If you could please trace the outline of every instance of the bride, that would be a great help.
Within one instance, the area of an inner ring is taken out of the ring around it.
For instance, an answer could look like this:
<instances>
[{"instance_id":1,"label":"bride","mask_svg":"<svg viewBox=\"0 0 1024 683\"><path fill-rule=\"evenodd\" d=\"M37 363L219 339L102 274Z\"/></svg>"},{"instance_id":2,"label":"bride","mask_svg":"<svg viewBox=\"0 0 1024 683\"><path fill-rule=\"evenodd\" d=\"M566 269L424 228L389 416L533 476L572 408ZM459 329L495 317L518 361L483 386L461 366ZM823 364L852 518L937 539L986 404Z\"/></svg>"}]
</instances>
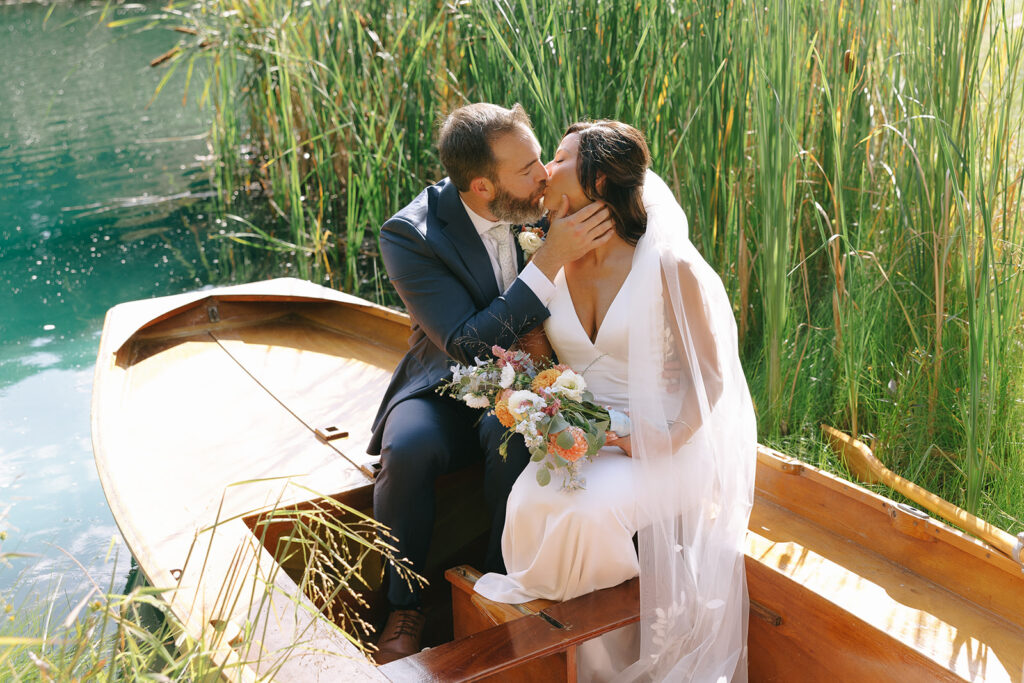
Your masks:
<instances>
[{"instance_id":1,"label":"bride","mask_svg":"<svg viewBox=\"0 0 1024 683\"><path fill-rule=\"evenodd\" d=\"M640 576L640 623L584 643L578 652L579 680L735 681L746 679L747 601L742 545L752 503L756 440L755 422L746 382L739 363L735 323L724 285L688 240L686 217L663 180L647 169L651 159L642 133L616 120L572 124L547 167L550 176L544 202L563 215L600 198L615 218L616 237L560 270L543 333L523 342L534 355L546 351L583 374L597 401L631 415L631 434L610 434L606 446L582 468L586 489L574 492L537 484L534 462L519 477L508 500L502 548L508 575L487 574L475 584L478 593L500 602L522 602L537 598L565 600Z\"/></svg>"}]
</instances>

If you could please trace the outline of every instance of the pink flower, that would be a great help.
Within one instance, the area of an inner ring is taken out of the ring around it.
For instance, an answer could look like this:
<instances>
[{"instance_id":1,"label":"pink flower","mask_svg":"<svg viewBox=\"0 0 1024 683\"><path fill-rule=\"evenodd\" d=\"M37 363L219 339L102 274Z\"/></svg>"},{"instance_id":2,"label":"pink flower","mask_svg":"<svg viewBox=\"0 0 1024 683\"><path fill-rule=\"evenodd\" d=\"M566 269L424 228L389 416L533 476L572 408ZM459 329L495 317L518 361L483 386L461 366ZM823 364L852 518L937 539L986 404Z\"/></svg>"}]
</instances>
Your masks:
<instances>
[{"instance_id":1,"label":"pink flower","mask_svg":"<svg viewBox=\"0 0 1024 683\"><path fill-rule=\"evenodd\" d=\"M541 410L546 415L550 417L555 415L560 410L561 404L560 400L556 398L553 402L549 403L546 407Z\"/></svg>"},{"instance_id":2,"label":"pink flower","mask_svg":"<svg viewBox=\"0 0 1024 683\"><path fill-rule=\"evenodd\" d=\"M505 349L495 344L491 349L492 354L496 357L498 367L503 368L507 365L511 365L517 372L524 372L524 365L522 361L523 352L516 352Z\"/></svg>"}]
</instances>

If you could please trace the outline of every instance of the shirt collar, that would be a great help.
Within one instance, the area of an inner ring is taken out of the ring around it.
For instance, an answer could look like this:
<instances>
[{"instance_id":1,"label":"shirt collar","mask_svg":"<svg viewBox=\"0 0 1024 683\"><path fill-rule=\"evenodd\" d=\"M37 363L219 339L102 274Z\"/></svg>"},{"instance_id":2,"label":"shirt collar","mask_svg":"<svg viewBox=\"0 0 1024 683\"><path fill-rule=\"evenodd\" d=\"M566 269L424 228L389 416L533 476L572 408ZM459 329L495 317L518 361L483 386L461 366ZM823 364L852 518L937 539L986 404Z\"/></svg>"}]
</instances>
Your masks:
<instances>
[{"instance_id":1,"label":"shirt collar","mask_svg":"<svg viewBox=\"0 0 1024 683\"><path fill-rule=\"evenodd\" d=\"M500 225L508 225L507 221L492 221L484 218L472 210L460 196L460 199L472 223L479 234L483 235L493 228Z\"/></svg>"}]
</instances>

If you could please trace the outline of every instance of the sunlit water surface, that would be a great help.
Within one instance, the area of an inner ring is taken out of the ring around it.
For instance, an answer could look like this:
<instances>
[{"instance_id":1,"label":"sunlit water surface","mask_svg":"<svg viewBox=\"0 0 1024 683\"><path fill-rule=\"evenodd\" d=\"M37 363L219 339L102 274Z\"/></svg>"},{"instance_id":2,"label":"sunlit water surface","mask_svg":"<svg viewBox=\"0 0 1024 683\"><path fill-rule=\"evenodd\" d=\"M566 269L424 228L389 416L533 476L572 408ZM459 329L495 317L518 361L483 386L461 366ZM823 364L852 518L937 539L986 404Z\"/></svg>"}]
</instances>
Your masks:
<instances>
[{"instance_id":1,"label":"sunlit water surface","mask_svg":"<svg viewBox=\"0 0 1024 683\"><path fill-rule=\"evenodd\" d=\"M92 455L89 414L93 366L105 310L118 302L180 292L204 285L212 277L198 251L208 228L201 201L210 193L201 159L208 153L203 136L209 115L190 102L182 106L183 79L173 78L153 104L146 108L164 72L147 64L174 44L176 35L166 31L138 32L131 28L112 29L99 21L98 9L82 4L58 7L44 24L47 8L39 5L0 6L0 292L0 515L0 530L8 532L1 553L32 553L34 558L9 558L9 566L0 568L0 590L8 603L18 607L45 600L46 595L79 593L87 570L103 585L123 586L130 562L100 488ZM105 22L146 11L135 4L106 17ZM172 515L174 500L162 501L154 485L154 505L165 505ZM119 557L106 557L112 546Z\"/></svg>"}]
</instances>

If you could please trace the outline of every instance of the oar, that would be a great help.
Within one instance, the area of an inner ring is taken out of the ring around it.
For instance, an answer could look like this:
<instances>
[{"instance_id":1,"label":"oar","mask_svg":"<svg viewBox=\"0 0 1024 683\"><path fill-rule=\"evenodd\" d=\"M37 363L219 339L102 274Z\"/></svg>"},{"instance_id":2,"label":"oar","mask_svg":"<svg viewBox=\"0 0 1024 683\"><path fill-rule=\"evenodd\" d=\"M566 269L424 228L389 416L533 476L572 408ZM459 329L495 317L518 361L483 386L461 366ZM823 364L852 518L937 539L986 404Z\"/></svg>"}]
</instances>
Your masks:
<instances>
[{"instance_id":1,"label":"oar","mask_svg":"<svg viewBox=\"0 0 1024 683\"><path fill-rule=\"evenodd\" d=\"M833 449L842 456L847 466L857 479L865 483L882 483L939 516L954 524L970 534L984 541L1020 564L1024 569L1024 532L1015 537L1005 531L986 522L932 493L890 471L878 460L864 443L824 424L821 426Z\"/></svg>"}]
</instances>

